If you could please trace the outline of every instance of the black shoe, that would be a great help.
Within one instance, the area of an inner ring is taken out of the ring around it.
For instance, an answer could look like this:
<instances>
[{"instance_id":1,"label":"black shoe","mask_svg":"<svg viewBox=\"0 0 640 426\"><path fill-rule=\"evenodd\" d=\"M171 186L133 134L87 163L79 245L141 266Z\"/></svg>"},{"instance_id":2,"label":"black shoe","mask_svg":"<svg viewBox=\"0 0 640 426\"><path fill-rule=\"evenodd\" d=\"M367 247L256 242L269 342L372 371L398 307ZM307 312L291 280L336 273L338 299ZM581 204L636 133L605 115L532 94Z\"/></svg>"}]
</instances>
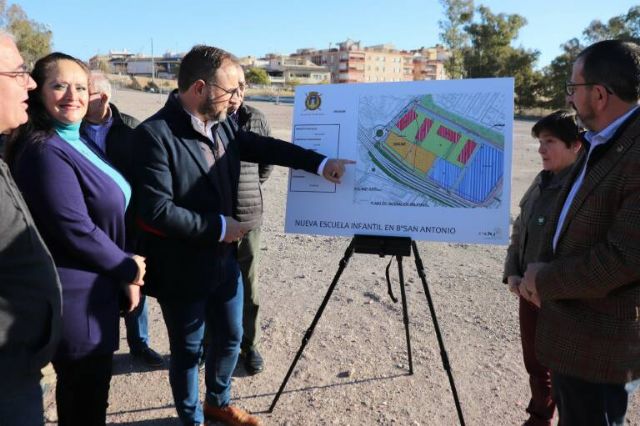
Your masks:
<instances>
[{"instance_id":1,"label":"black shoe","mask_svg":"<svg viewBox=\"0 0 640 426\"><path fill-rule=\"evenodd\" d=\"M256 348L248 351L244 352L244 364L246 372L250 375L254 375L259 373L264 370L264 360Z\"/></svg>"},{"instance_id":2,"label":"black shoe","mask_svg":"<svg viewBox=\"0 0 640 426\"><path fill-rule=\"evenodd\" d=\"M131 355L135 358L143 363L149 367L157 368L165 365L164 360L162 356L150 347L146 347L138 351L131 351Z\"/></svg>"}]
</instances>

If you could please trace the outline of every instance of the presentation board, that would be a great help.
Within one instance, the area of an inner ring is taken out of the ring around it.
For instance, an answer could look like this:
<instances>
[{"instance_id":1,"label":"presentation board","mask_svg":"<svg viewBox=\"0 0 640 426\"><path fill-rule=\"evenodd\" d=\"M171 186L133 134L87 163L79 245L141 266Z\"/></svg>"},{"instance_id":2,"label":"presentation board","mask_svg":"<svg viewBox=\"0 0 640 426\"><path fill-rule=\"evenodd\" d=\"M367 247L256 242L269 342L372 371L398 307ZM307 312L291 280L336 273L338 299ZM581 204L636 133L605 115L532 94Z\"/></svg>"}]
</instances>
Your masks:
<instances>
[{"instance_id":1,"label":"presentation board","mask_svg":"<svg viewBox=\"0 0 640 426\"><path fill-rule=\"evenodd\" d=\"M296 89L291 143L334 157L356 160L357 164L348 166L341 184L333 184L316 175L296 170L290 171L285 224L285 232L312 234L350 236L357 234L388 236L407 236L417 240L468 243L507 244L509 237L509 224L514 82L511 78L301 86Z\"/></svg>"}]
</instances>

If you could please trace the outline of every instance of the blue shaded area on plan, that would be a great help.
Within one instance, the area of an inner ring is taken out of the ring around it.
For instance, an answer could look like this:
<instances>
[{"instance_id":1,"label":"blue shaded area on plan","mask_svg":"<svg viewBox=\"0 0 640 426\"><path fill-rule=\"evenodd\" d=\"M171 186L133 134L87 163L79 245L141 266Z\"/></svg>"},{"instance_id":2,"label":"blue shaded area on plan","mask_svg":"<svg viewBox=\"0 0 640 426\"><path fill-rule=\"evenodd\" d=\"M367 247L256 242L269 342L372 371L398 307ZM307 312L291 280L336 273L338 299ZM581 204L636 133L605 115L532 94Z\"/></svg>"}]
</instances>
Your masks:
<instances>
[{"instance_id":1,"label":"blue shaded area on plan","mask_svg":"<svg viewBox=\"0 0 640 426\"><path fill-rule=\"evenodd\" d=\"M471 160L471 164L467 164L464 176L458 187L458 193L464 198L479 203L483 202L493 190L502 176L503 167L503 152L488 145L482 144L478 153L477 151Z\"/></svg>"},{"instance_id":2,"label":"blue shaded area on plan","mask_svg":"<svg viewBox=\"0 0 640 426\"><path fill-rule=\"evenodd\" d=\"M428 174L429 178L448 191L452 192L465 199L477 203L483 203L494 189L502 176L503 164L503 152L488 145L483 144L478 146L475 153L464 169L441 158L437 158Z\"/></svg>"},{"instance_id":3,"label":"blue shaded area on plan","mask_svg":"<svg viewBox=\"0 0 640 426\"><path fill-rule=\"evenodd\" d=\"M460 167L441 158L437 158L432 167L429 173L429 177L439 185L448 190L456 192L454 188L455 183L457 182L462 171Z\"/></svg>"}]
</instances>

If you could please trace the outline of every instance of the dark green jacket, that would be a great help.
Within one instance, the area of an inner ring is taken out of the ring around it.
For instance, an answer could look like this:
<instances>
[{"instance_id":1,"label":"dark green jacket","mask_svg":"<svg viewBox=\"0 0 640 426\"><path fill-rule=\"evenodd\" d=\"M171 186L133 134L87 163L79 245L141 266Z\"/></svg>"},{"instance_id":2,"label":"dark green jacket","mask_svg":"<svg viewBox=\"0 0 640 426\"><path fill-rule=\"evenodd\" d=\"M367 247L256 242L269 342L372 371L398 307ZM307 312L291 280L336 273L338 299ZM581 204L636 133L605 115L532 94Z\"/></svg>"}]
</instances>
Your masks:
<instances>
[{"instance_id":1,"label":"dark green jacket","mask_svg":"<svg viewBox=\"0 0 640 426\"><path fill-rule=\"evenodd\" d=\"M544 239L551 222L551 216L561 188L567 178L572 167L569 167L562 171L554 178L550 172L543 171L538 174L522 198L519 204L520 212L513 225L510 245L508 249L504 267L503 282L507 283L507 278L512 275L523 276L528 263L538 261L538 256L544 243Z\"/></svg>"}]
</instances>

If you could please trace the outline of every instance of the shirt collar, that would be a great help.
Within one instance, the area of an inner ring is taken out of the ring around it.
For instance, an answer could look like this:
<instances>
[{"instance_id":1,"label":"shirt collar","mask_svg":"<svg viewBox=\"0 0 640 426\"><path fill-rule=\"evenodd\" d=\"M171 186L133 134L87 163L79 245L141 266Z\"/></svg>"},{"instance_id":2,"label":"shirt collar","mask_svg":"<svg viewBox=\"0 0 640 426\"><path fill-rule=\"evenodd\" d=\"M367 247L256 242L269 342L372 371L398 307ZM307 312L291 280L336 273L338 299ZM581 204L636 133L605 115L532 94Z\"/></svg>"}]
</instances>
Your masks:
<instances>
[{"instance_id":1,"label":"shirt collar","mask_svg":"<svg viewBox=\"0 0 640 426\"><path fill-rule=\"evenodd\" d=\"M208 138L209 140L214 141L212 132L212 128L219 122L217 121L211 120L204 122L187 110L185 110L191 118L191 123L194 130L198 133Z\"/></svg>"},{"instance_id":2,"label":"shirt collar","mask_svg":"<svg viewBox=\"0 0 640 426\"><path fill-rule=\"evenodd\" d=\"M87 120L84 124L87 126L94 128L94 129L109 128L112 126L114 120L113 119L113 115L109 113L109 117L106 120L101 123L92 123L88 121Z\"/></svg>"},{"instance_id":3,"label":"shirt collar","mask_svg":"<svg viewBox=\"0 0 640 426\"><path fill-rule=\"evenodd\" d=\"M590 131L585 132L585 139L591 144L591 150L595 146L601 145L605 143L615 134L618 129L626 120L630 116L637 110L640 106L635 106L623 115L618 118L610 124L604 129L598 132Z\"/></svg>"}]
</instances>

